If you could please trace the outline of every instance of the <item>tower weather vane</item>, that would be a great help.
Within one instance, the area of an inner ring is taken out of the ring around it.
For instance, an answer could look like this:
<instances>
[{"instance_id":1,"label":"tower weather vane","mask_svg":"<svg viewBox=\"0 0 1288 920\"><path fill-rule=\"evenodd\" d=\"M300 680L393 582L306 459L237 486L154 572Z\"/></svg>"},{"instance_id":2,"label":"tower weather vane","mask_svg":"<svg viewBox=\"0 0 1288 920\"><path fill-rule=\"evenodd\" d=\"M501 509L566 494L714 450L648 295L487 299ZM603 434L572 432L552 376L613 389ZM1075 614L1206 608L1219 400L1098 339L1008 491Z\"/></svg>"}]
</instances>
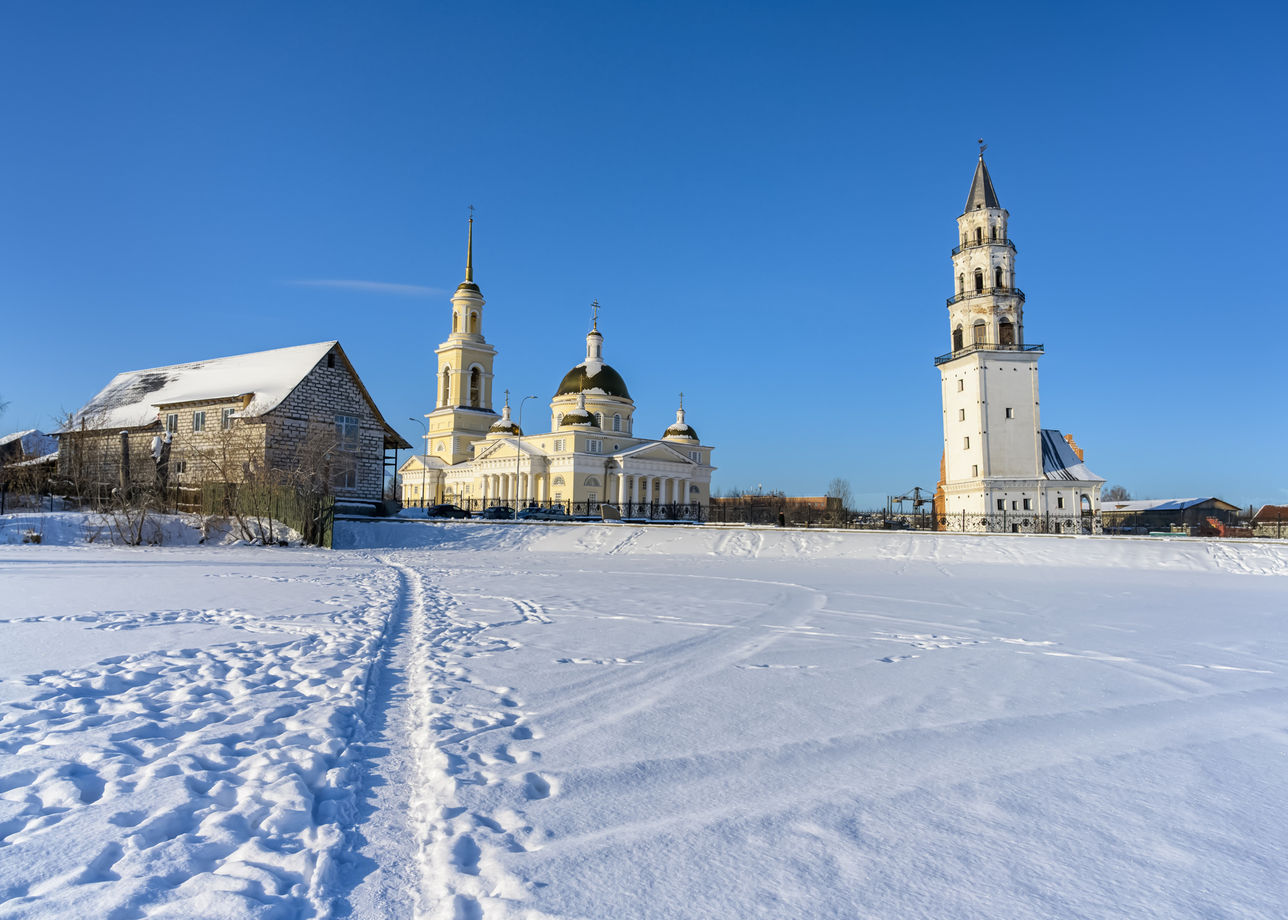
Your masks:
<instances>
[{"instance_id":1,"label":"tower weather vane","mask_svg":"<svg viewBox=\"0 0 1288 920\"><path fill-rule=\"evenodd\" d=\"M988 148L983 138L978 138L978 142L980 149L979 154L982 159L983 152Z\"/></svg>"}]
</instances>

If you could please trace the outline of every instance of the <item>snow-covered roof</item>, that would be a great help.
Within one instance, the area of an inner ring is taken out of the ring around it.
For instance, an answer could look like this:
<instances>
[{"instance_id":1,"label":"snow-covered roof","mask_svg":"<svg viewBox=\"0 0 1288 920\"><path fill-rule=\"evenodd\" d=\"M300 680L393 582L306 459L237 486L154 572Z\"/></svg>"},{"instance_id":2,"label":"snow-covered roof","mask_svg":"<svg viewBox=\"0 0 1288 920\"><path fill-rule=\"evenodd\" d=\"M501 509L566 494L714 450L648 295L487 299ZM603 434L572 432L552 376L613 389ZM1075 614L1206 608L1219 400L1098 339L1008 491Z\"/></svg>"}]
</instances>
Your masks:
<instances>
[{"instance_id":1,"label":"snow-covered roof","mask_svg":"<svg viewBox=\"0 0 1288 920\"><path fill-rule=\"evenodd\" d=\"M250 395L250 403L237 414L244 417L260 416L278 406L331 349L339 343L331 341L155 368L124 372L113 378L105 388L73 416L71 427L97 429L113 429L146 426L157 418L158 406L194 401L224 399Z\"/></svg>"},{"instance_id":2,"label":"snow-covered roof","mask_svg":"<svg viewBox=\"0 0 1288 920\"><path fill-rule=\"evenodd\" d=\"M1163 499L1129 500L1106 502L1102 500L1102 511L1130 513L1135 512L1160 511L1173 511L1182 510L1211 501L1216 501L1232 510L1236 507L1218 498L1207 497Z\"/></svg>"},{"instance_id":3,"label":"snow-covered roof","mask_svg":"<svg viewBox=\"0 0 1288 920\"><path fill-rule=\"evenodd\" d=\"M48 464L53 464L57 462L59 454L59 450L53 450L52 452L11 464L10 468L25 467L31 467Z\"/></svg>"},{"instance_id":4,"label":"snow-covered roof","mask_svg":"<svg viewBox=\"0 0 1288 920\"><path fill-rule=\"evenodd\" d=\"M399 473L409 470L414 462L418 463L421 468L428 469L443 469L449 465L440 458L424 454L410 456L398 469Z\"/></svg>"},{"instance_id":5,"label":"snow-covered roof","mask_svg":"<svg viewBox=\"0 0 1288 920\"><path fill-rule=\"evenodd\" d=\"M1053 429L1041 429L1041 442L1043 469L1046 480L1105 481L1088 469L1073 450L1059 430Z\"/></svg>"},{"instance_id":6,"label":"snow-covered roof","mask_svg":"<svg viewBox=\"0 0 1288 920\"><path fill-rule=\"evenodd\" d=\"M0 438L0 448L4 447L15 442L20 442L22 455L26 457L42 457L57 450L58 446L57 439L37 429L30 429L23 431L10 433Z\"/></svg>"}]
</instances>

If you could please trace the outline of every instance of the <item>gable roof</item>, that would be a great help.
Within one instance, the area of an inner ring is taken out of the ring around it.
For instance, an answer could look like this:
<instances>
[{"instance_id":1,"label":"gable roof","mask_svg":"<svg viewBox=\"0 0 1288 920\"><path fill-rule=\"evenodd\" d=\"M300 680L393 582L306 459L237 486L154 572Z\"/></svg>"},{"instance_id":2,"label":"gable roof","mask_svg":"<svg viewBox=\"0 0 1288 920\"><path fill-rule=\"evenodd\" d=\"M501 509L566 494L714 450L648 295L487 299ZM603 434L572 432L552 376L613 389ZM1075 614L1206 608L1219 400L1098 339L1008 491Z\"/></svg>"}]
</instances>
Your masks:
<instances>
[{"instance_id":1,"label":"gable roof","mask_svg":"<svg viewBox=\"0 0 1288 920\"><path fill-rule=\"evenodd\" d=\"M147 426L157 419L157 406L193 401L225 399L251 395L250 403L238 414L244 417L258 417L279 405L338 342L331 341L220 358L124 372L116 375L95 397L74 414L69 428L110 429Z\"/></svg>"},{"instance_id":2,"label":"gable roof","mask_svg":"<svg viewBox=\"0 0 1288 920\"><path fill-rule=\"evenodd\" d=\"M31 429L23 431L10 433L0 438L0 449L15 442L20 442L21 457L41 457L54 452L58 449L57 439L44 433L38 429Z\"/></svg>"},{"instance_id":3,"label":"gable roof","mask_svg":"<svg viewBox=\"0 0 1288 920\"><path fill-rule=\"evenodd\" d=\"M1125 513L1134 513L1152 511L1180 511L1209 502L1213 502L1225 507L1221 510L1237 510L1237 507L1217 498L1209 496L1200 498L1153 499L1145 500L1129 500L1109 502L1102 502L1102 512Z\"/></svg>"},{"instance_id":4,"label":"gable roof","mask_svg":"<svg viewBox=\"0 0 1288 920\"><path fill-rule=\"evenodd\" d=\"M1055 429L1042 429L1040 438L1044 477L1049 480L1082 481L1105 481L1088 469L1069 445L1060 431Z\"/></svg>"},{"instance_id":5,"label":"gable roof","mask_svg":"<svg viewBox=\"0 0 1288 920\"><path fill-rule=\"evenodd\" d=\"M385 422L337 340L121 373L74 415L64 432L81 429L102 430L143 427L156 421L159 407L180 403L250 397L246 406L235 414L248 419L264 415L279 406L328 353L334 349L350 372L385 432L386 447L408 448L412 447Z\"/></svg>"},{"instance_id":6,"label":"gable roof","mask_svg":"<svg viewBox=\"0 0 1288 920\"><path fill-rule=\"evenodd\" d=\"M1277 505L1265 504L1256 513L1253 518L1254 523L1279 522L1288 522L1288 505Z\"/></svg>"},{"instance_id":7,"label":"gable roof","mask_svg":"<svg viewBox=\"0 0 1288 920\"><path fill-rule=\"evenodd\" d=\"M653 459L658 459L670 461L680 461L686 464L695 465L694 461L674 446L665 442L656 440L646 440L641 443L624 448L610 453L611 456L622 457L633 456L640 457L647 454L654 454Z\"/></svg>"}]
</instances>

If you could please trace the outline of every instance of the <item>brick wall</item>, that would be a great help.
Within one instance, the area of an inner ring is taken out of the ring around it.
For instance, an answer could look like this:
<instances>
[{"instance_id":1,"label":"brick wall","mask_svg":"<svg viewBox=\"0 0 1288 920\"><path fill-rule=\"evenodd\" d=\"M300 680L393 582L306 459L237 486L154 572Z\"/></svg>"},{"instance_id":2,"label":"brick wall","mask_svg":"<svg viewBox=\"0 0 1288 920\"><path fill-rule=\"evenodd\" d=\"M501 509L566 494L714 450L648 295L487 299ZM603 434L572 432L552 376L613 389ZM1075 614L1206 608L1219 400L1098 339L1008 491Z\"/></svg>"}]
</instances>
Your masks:
<instances>
[{"instance_id":1,"label":"brick wall","mask_svg":"<svg viewBox=\"0 0 1288 920\"><path fill-rule=\"evenodd\" d=\"M324 461L333 471L346 462L356 464L356 484L351 488L335 487L335 493L342 497L377 500L383 496L384 430L345 362L336 355L333 368L328 366L328 356L319 361L281 405L265 416L271 463L288 466L302 458L324 456ZM360 435L358 451L343 450L334 420L338 414L358 418Z\"/></svg>"}]
</instances>

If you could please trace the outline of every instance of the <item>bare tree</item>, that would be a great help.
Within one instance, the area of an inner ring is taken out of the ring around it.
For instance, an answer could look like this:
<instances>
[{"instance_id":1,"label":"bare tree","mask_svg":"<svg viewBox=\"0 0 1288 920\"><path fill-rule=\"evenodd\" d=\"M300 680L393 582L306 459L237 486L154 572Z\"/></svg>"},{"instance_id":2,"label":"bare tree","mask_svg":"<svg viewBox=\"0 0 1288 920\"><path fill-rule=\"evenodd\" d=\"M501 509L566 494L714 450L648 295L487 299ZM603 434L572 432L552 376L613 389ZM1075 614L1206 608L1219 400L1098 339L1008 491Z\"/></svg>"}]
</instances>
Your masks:
<instances>
[{"instance_id":1,"label":"bare tree","mask_svg":"<svg viewBox=\"0 0 1288 920\"><path fill-rule=\"evenodd\" d=\"M849 480L838 477L831 480L825 494L827 498L838 500L841 510L847 511L852 510L853 500L853 494Z\"/></svg>"},{"instance_id":2,"label":"bare tree","mask_svg":"<svg viewBox=\"0 0 1288 920\"><path fill-rule=\"evenodd\" d=\"M1114 502L1131 500L1131 496L1127 489L1120 485L1114 485L1104 490L1101 496L1101 500Z\"/></svg>"}]
</instances>

